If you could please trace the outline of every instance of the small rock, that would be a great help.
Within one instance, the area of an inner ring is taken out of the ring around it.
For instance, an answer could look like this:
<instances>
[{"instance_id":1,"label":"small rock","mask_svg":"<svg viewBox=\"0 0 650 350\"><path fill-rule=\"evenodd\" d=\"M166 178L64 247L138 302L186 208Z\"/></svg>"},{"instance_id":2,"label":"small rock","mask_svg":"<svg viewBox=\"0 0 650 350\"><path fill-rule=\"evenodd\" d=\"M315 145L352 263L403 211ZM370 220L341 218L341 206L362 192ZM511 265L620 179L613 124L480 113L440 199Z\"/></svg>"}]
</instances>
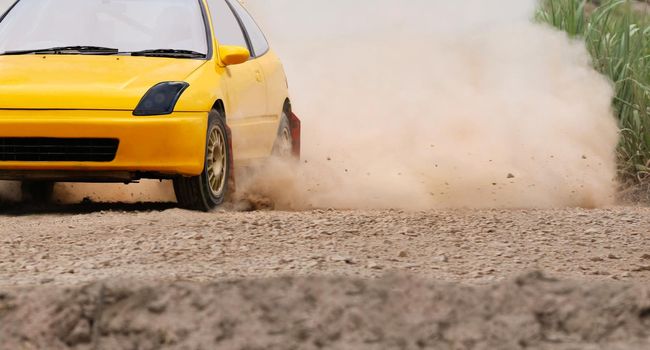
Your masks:
<instances>
[{"instance_id":1,"label":"small rock","mask_svg":"<svg viewBox=\"0 0 650 350\"><path fill-rule=\"evenodd\" d=\"M167 303L163 300L156 300L151 302L150 302L147 307L148 311L155 314L159 314L163 313L166 309L167 307Z\"/></svg>"},{"instance_id":2,"label":"small rock","mask_svg":"<svg viewBox=\"0 0 650 350\"><path fill-rule=\"evenodd\" d=\"M319 262L317 261L312 261L305 264L306 269L307 268L313 268L319 265Z\"/></svg>"},{"instance_id":3,"label":"small rock","mask_svg":"<svg viewBox=\"0 0 650 350\"><path fill-rule=\"evenodd\" d=\"M400 251L398 255L398 257L403 258L409 257L408 256L408 252L406 251Z\"/></svg>"},{"instance_id":4,"label":"small rock","mask_svg":"<svg viewBox=\"0 0 650 350\"><path fill-rule=\"evenodd\" d=\"M598 230L594 228L590 228L590 229L585 230L585 234L595 234L600 232Z\"/></svg>"},{"instance_id":5,"label":"small rock","mask_svg":"<svg viewBox=\"0 0 650 350\"><path fill-rule=\"evenodd\" d=\"M448 262L448 257L445 255L439 255L441 256L434 257L433 260L435 262L444 263Z\"/></svg>"},{"instance_id":6,"label":"small rock","mask_svg":"<svg viewBox=\"0 0 650 350\"><path fill-rule=\"evenodd\" d=\"M383 266L382 266L377 263L373 261L369 261L367 267L370 269L374 269L378 270L383 269Z\"/></svg>"},{"instance_id":7,"label":"small rock","mask_svg":"<svg viewBox=\"0 0 650 350\"><path fill-rule=\"evenodd\" d=\"M417 237L419 234L412 228L406 228L401 231L402 236L403 235L405 235L411 237Z\"/></svg>"},{"instance_id":8,"label":"small rock","mask_svg":"<svg viewBox=\"0 0 650 350\"><path fill-rule=\"evenodd\" d=\"M330 261L336 262L340 262L345 261L346 258L342 256L331 256L330 259Z\"/></svg>"},{"instance_id":9,"label":"small rock","mask_svg":"<svg viewBox=\"0 0 650 350\"><path fill-rule=\"evenodd\" d=\"M91 338L91 327L89 322L87 319L81 318L72 331L68 336L66 340L69 345L74 345L82 343L86 343L90 342Z\"/></svg>"},{"instance_id":10,"label":"small rock","mask_svg":"<svg viewBox=\"0 0 650 350\"><path fill-rule=\"evenodd\" d=\"M636 222L635 218L631 217L622 217L621 220L629 223L632 223Z\"/></svg>"},{"instance_id":11,"label":"small rock","mask_svg":"<svg viewBox=\"0 0 650 350\"><path fill-rule=\"evenodd\" d=\"M507 176L508 179L512 179L515 178L515 175L511 173L510 172Z\"/></svg>"},{"instance_id":12,"label":"small rock","mask_svg":"<svg viewBox=\"0 0 650 350\"><path fill-rule=\"evenodd\" d=\"M642 260L650 260L650 254L643 254L641 257Z\"/></svg>"},{"instance_id":13,"label":"small rock","mask_svg":"<svg viewBox=\"0 0 650 350\"><path fill-rule=\"evenodd\" d=\"M621 258L615 255L610 253L608 256L608 259L617 260L621 259Z\"/></svg>"},{"instance_id":14,"label":"small rock","mask_svg":"<svg viewBox=\"0 0 650 350\"><path fill-rule=\"evenodd\" d=\"M604 261L604 259L600 257L594 257L590 258L590 261L595 262L600 262Z\"/></svg>"},{"instance_id":15,"label":"small rock","mask_svg":"<svg viewBox=\"0 0 650 350\"><path fill-rule=\"evenodd\" d=\"M354 264L354 261L352 257L344 256L334 256L330 257L330 260L334 262L344 262L348 264Z\"/></svg>"},{"instance_id":16,"label":"small rock","mask_svg":"<svg viewBox=\"0 0 650 350\"><path fill-rule=\"evenodd\" d=\"M40 280L40 283L43 284L47 284L52 282L55 280L52 278L44 278Z\"/></svg>"}]
</instances>

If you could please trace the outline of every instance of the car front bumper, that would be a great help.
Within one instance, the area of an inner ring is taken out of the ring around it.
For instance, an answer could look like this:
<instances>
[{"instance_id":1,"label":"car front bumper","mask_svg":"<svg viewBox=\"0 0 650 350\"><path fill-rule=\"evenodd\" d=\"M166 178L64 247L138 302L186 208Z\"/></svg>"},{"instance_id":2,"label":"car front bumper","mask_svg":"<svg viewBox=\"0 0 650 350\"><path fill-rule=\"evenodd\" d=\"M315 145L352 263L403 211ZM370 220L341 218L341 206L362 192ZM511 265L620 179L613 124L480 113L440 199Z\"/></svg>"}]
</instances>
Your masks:
<instances>
[{"instance_id":1,"label":"car front bumper","mask_svg":"<svg viewBox=\"0 0 650 350\"><path fill-rule=\"evenodd\" d=\"M30 178L49 178L60 181L69 180L79 181L96 179L98 181L118 181L141 178L170 178L178 175L193 176L200 174L204 165L204 154L208 112L176 112L167 116L136 117L129 111L60 110L0 110L0 138L52 138L56 139L83 138L110 138L119 140L119 144L114 160L105 162L83 161L0 161L0 180L18 180Z\"/></svg>"}]
</instances>

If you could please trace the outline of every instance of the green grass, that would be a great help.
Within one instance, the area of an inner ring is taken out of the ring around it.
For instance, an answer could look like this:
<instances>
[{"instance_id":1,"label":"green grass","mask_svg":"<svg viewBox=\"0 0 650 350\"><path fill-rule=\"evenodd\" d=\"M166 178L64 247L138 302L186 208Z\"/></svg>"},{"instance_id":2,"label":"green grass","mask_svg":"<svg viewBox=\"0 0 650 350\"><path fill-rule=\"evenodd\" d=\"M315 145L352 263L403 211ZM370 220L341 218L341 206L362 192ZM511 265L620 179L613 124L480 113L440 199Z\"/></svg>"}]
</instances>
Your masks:
<instances>
[{"instance_id":1,"label":"green grass","mask_svg":"<svg viewBox=\"0 0 650 350\"><path fill-rule=\"evenodd\" d=\"M567 32L570 36L583 38L592 57L595 68L613 81L615 88L615 97L613 101L613 107L618 118L622 137L618 148L619 174L625 184L633 184L650 180L650 19L632 8L631 0L619 0L599 1L598 7L593 2L584 0L546 0L538 14L538 19Z\"/></svg>"}]
</instances>

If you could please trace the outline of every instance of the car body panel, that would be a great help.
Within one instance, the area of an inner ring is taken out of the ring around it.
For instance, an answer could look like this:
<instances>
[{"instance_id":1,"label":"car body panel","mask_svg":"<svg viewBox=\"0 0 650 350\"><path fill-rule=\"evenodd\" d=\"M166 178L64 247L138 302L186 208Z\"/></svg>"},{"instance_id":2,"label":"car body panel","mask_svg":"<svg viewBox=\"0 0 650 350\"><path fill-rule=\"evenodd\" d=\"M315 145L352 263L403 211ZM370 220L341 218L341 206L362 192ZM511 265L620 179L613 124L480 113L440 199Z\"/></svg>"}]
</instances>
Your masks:
<instances>
[{"instance_id":1,"label":"car body panel","mask_svg":"<svg viewBox=\"0 0 650 350\"><path fill-rule=\"evenodd\" d=\"M115 160L109 163L75 162L0 162L0 172L13 170L122 171L133 171L188 176L200 175L203 167L208 112L222 100L225 111L227 124L231 131L235 166L271 156L288 91L283 69L277 56L272 50L243 64L225 67L221 62L218 53L219 41L212 35L213 56L209 59L183 59L118 55L32 55L0 56L0 137L56 137L60 138L99 137L119 137L120 143ZM132 112L147 91L156 84L166 81L185 81L190 85L182 94L171 115L153 116L133 116ZM213 24L208 17L210 31Z\"/></svg>"},{"instance_id":2,"label":"car body panel","mask_svg":"<svg viewBox=\"0 0 650 350\"><path fill-rule=\"evenodd\" d=\"M115 160L107 162L0 162L0 169L15 170L121 171L142 172L154 172L185 175L189 176L198 174L203 170L204 155L196 150L204 148L207 119L207 112L175 112L171 115L140 118L134 118L130 111L47 110L38 111L30 110L5 110L0 113L0 127L2 137L36 137L69 138L83 137L92 138L116 138L120 141Z\"/></svg>"},{"instance_id":3,"label":"car body panel","mask_svg":"<svg viewBox=\"0 0 650 350\"><path fill-rule=\"evenodd\" d=\"M255 99L262 95L266 102L264 105L258 104L255 111L244 113L238 112L245 108L238 107L246 101L231 102L231 106L235 106L229 115L228 121L233 133L233 147L240 157L252 161L256 159L266 157L272 148L275 141L282 111L282 106L287 98L287 92L280 87L273 86L280 81L284 85L284 79L277 79L277 68L267 69L277 58L272 51L245 64L255 63L255 70L251 70L256 86ZM232 91L231 86L238 83L235 78L231 80L227 78L228 90ZM238 65L226 69L239 69ZM280 100L279 104L276 99Z\"/></svg>"},{"instance_id":4,"label":"car body panel","mask_svg":"<svg viewBox=\"0 0 650 350\"><path fill-rule=\"evenodd\" d=\"M203 60L196 60L149 57L75 55L18 55L0 57L0 109L65 109L134 110L144 94L154 85L163 81L183 81L197 69L208 62Z\"/></svg>"}]
</instances>

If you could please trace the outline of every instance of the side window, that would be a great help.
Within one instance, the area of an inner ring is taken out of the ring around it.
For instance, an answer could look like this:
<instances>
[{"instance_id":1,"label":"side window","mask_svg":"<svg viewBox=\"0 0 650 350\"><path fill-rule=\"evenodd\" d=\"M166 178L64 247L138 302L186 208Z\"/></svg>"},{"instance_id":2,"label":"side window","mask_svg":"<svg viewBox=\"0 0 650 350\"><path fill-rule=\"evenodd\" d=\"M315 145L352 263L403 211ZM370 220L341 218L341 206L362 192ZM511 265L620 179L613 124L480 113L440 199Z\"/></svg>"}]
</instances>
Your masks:
<instances>
[{"instance_id":1,"label":"side window","mask_svg":"<svg viewBox=\"0 0 650 350\"><path fill-rule=\"evenodd\" d=\"M230 45L239 46L250 49L248 46L247 41L237 19L228 5L224 0L209 0L208 2L214 28L215 35L218 42L223 45Z\"/></svg>"},{"instance_id":2,"label":"side window","mask_svg":"<svg viewBox=\"0 0 650 350\"><path fill-rule=\"evenodd\" d=\"M244 26L253 47L254 57L258 57L264 55L269 49L269 45L263 33L259 27L251 16L237 0L227 0L233 7L238 16L241 20Z\"/></svg>"}]
</instances>

